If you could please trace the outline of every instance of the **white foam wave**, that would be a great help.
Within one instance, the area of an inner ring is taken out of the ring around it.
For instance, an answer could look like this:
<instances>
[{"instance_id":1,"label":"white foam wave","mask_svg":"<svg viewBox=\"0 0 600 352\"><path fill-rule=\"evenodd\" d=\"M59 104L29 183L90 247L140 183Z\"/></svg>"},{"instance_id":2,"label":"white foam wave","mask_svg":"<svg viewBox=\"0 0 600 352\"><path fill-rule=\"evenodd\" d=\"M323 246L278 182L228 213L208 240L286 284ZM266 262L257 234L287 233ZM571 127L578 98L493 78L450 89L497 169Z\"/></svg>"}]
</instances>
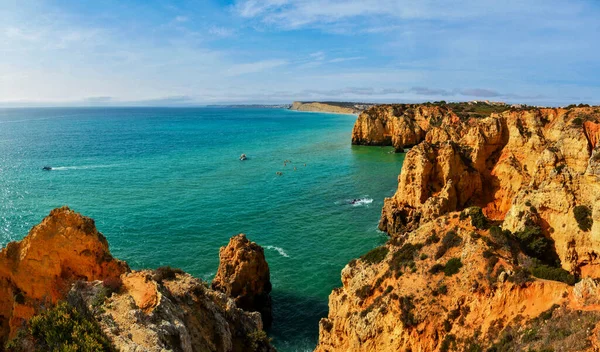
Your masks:
<instances>
[{"instance_id":1,"label":"white foam wave","mask_svg":"<svg viewBox=\"0 0 600 352\"><path fill-rule=\"evenodd\" d=\"M357 206L361 206L371 204L373 201L373 199L369 198L362 198L354 201L352 201L351 205L356 207Z\"/></svg>"},{"instance_id":2,"label":"white foam wave","mask_svg":"<svg viewBox=\"0 0 600 352\"><path fill-rule=\"evenodd\" d=\"M56 170L56 171L77 170L93 169L100 168L107 168L120 166L120 164L112 164L108 165L97 165L77 166L66 166L52 167L52 171Z\"/></svg>"},{"instance_id":3,"label":"white foam wave","mask_svg":"<svg viewBox=\"0 0 600 352\"><path fill-rule=\"evenodd\" d=\"M285 250L279 247L273 246L265 246L264 248L277 251L281 256L288 258L290 257L285 251Z\"/></svg>"}]
</instances>

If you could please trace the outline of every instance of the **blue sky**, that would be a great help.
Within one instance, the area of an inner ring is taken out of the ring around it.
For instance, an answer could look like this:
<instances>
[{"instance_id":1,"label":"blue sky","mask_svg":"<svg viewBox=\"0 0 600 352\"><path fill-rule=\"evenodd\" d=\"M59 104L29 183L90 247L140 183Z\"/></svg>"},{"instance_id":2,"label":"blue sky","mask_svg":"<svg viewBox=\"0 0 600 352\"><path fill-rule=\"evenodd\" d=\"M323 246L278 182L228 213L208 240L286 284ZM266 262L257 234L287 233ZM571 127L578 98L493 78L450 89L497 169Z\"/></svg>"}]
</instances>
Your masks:
<instances>
[{"instance_id":1,"label":"blue sky","mask_svg":"<svg viewBox=\"0 0 600 352\"><path fill-rule=\"evenodd\" d=\"M25 0L0 0L0 106L37 105L150 105L183 106L222 103L280 103L295 100L333 100L387 102L490 100L554 105L575 102L600 103L600 1L594 0L452 0L346 0L298 0L172 1L150 0L127 1Z\"/></svg>"}]
</instances>

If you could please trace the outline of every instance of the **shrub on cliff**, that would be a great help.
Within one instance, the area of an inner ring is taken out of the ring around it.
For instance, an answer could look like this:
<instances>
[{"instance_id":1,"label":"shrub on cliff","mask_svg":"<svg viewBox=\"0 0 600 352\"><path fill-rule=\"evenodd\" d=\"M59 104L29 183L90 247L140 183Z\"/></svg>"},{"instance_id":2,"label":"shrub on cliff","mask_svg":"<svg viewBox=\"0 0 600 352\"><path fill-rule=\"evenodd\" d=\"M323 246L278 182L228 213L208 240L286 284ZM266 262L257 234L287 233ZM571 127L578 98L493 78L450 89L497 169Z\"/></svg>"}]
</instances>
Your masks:
<instances>
[{"instance_id":1,"label":"shrub on cliff","mask_svg":"<svg viewBox=\"0 0 600 352\"><path fill-rule=\"evenodd\" d=\"M442 242L438 248L435 255L435 259L439 259L440 258L446 253L448 249L458 246L462 241L462 240L455 231L451 230L452 231L448 231L442 240Z\"/></svg>"},{"instance_id":2,"label":"shrub on cliff","mask_svg":"<svg viewBox=\"0 0 600 352\"><path fill-rule=\"evenodd\" d=\"M271 340L267 335L265 331L261 330L255 330L247 335L248 345L249 351L256 352L265 350L269 350L268 347L271 341Z\"/></svg>"},{"instance_id":3,"label":"shrub on cliff","mask_svg":"<svg viewBox=\"0 0 600 352\"><path fill-rule=\"evenodd\" d=\"M559 258L554 249L554 244L553 240L544 236L541 229L536 226L525 227L524 231L515 232L513 235L518 242L521 249L527 255L540 260L550 265L556 265L560 263Z\"/></svg>"},{"instance_id":4,"label":"shrub on cliff","mask_svg":"<svg viewBox=\"0 0 600 352\"><path fill-rule=\"evenodd\" d=\"M583 231L588 231L591 229L593 222L591 215L591 209L584 205L578 205L573 209L573 213L579 227Z\"/></svg>"},{"instance_id":5,"label":"shrub on cliff","mask_svg":"<svg viewBox=\"0 0 600 352\"><path fill-rule=\"evenodd\" d=\"M390 263L390 269L395 272L396 277L399 277L402 273L402 269L406 267L415 268L415 264L414 259L415 257L423 246L422 244L418 244L406 243L397 251L393 253L392 259Z\"/></svg>"},{"instance_id":6,"label":"shrub on cliff","mask_svg":"<svg viewBox=\"0 0 600 352\"><path fill-rule=\"evenodd\" d=\"M541 264L531 268L531 272L535 277L543 279L563 282L569 285L574 285L576 282L576 278L567 271L561 268L548 266L548 265Z\"/></svg>"},{"instance_id":7,"label":"shrub on cliff","mask_svg":"<svg viewBox=\"0 0 600 352\"><path fill-rule=\"evenodd\" d=\"M24 343L27 340L33 341L36 351L116 351L109 340L103 333L97 322L93 319L89 319L65 302L60 302L54 307L37 315L30 319L27 328L18 334L17 338L9 342L6 346L7 351L22 351L29 350Z\"/></svg>"},{"instance_id":8,"label":"shrub on cliff","mask_svg":"<svg viewBox=\"0 0 600 352\"><path fill-rule=\"evenodd\" d=\"M463 265L460 259L458 258L451 258L446 264L444 267L444 272L445 276L451 276L459 272L460 269Z\"/></svg>"},{"instance_id":9,"label":"shrub on cliff","mask_svg":"<svg viewBox=\"0 0 600 352\"><path fill-rule=\"evenodd\" d=\"M367 263L372 264L380 263L385 257L388 254L389 250L386 246L382 246L374 249L370 251L361 257L361 259Z\"/></svg>"},{"instance_id":10,"label":"shrub on cliff","mask_svg":"<svg viewBox=\"0 0 600 352\"><path fill-rule=\"evenodd\" d=\"M399 298L400 314L400 319L402 323L403 323L405 327L411 327L415 326L419 323L413 313L415 306L413 302L413 296L403 296Z\"/></svg>"},{"instance_id":11,"label":"shrub on cliff","mask_svg":"<svg viewBox=\"0 0 600 352\"><path fill-rule=\"evenodd\" d=\"M517 285L522 286L526 283L530 281L531 281L531 272L525 268L521 267L515 267L513 275L509 276L508 279L511 282Z\"/></svg>"},{"instance_id":12,"label":"shrub on cliff","mask_svg":"<svg viewBox=\"0 0 600 352\"><path fill-rule=\"evenodd\" d=\"M482 209L479 207L473 207L469 209L469 216L471 217L471 221L472 225L478 229L482 229L481 230L489 228L490 224L489 225L489 221L487 218L483 213Z\"/></svg>"}]
</instances>

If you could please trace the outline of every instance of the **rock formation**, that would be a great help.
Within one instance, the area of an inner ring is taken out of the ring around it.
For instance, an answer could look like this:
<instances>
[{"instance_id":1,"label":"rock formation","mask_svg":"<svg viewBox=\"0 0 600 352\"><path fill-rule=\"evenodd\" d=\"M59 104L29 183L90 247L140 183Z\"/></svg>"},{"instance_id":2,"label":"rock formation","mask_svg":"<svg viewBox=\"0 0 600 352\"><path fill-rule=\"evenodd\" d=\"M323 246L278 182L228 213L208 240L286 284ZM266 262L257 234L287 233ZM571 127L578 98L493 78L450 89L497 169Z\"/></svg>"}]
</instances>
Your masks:
<instances>
[{"instance_id":1,"label":"rock formation","mask_svg":"<svg viewBox=\"0 0 600 352\"><path fill-rule=\"evenodd\" d=\"M260 312L265 326L269 326L272 322L271 301L270 294L271 290L270 273L268 265L265 259L263 248L255 243L248 240L244 234L239 234L231 238L227 246L221 247L219 255L220 261L217 273L212 283L212 288L225 293L234 299L237 306L244 310Z\"/></svg>"},{"instance_id":2,"label":"rock formation","mask_svg":"<svg viewBox=\"0 0 600 352\"><path fill-rule=\"evenodd\" d=\"M12 348L22 351L50 349L34 333L45 333L30 327L28 321L38 313L47 311L59 302L65 302L88 321L99 325L100 332L120 351L274 351L264 330L260 314L247 312L237 307L233 299L221 292L210 289L207 284L178 269L165 267L155 270L131 271L126 263L113 258L110 254L105 237L96 230L93 220L64 207L54 210L20 242L11 242L0 253L0 313L3 343L11 339ZM45 329L67 329L65 323L41 325ZM49 333L52 338L66 334L64 330ZM84 335L87 342L94 340Z\"/></svg>"},{"instance_id":3,"label":"rock formation","mask_svg":"<svg viewBox=\"0 0 600 352\"><path fill-rule=\"evenodd\" d=\"M369 109L360 115L354 128L352 139L355 144L394 146L399 151L410 145L403 164L396 193L385 200L379 227L392 237L387 244L350 263L342 272L342 287L333 291L329 300L329 316L321 321L318 351L410 350L414 351L495 350L521 350L551 348L558 350L597 350L600 345L596 332L600 327L599 293L595 280L599 278L600 227L600 154L599 139L600 107L578 107L566 109L498 107L499 111L483 116L454 111L451 105L423 105L388 105Z\"/></svg>"},{"instance_id":4,"label":"rock formation","mask_svg":"<svg viewBox=\"0 0 600 352\"><path fill-rule=\"evenodd\" d=\"M112 257L108 249L108 244L104 236L98 232L92 219L80 215L66 207L54 209L40 224L33 227L27 236L21 242L10 242L0 253L0 335L4 340L9 336L14 336L15 332L30 318L37 313L42 305L53 304L65 298L72 284L79 280L91 281L117 278L129 270L127 264Z\"/></svg>"},{"instance_id":5,"label":"rock formation","mask_svg":"<svg viewBox=\"0 0 600 352\"><path fill-rule=\"evenodd\" d=\"M160 352L165 350L190 352L195 351L274 351L265 335L259 313L249 313L237 308L233 300L220 292L212 290L202 281L179 270L161 268L156 271L147 270L128 273L122 276L123 286L104 298L107 287L100 282L82 282L74 286L69 296L70 303L91 314L100 324L102 330L119 351L137 351Z\"/></svg>"}]
</instances>

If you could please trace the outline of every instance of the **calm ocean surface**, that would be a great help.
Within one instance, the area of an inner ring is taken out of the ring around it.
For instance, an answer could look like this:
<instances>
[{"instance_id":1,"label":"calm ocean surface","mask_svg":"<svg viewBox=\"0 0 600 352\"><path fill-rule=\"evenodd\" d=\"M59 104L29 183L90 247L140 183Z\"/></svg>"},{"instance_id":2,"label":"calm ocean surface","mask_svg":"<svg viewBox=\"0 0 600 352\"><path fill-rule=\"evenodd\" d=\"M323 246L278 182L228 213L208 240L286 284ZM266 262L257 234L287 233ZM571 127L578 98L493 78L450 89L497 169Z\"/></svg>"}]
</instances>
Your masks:
<instances>
[{"instance_id":1,"label":"calm ocean surface","mask_svg":"<svg viewBox=\"0 0 600 352\"><path fill-rule=\"evenodd\" d=\"M134 270L168 265L178 267L206 280L213 278L218 265L218 251L232 235L242 232L264 247L271 270L274 322L270 334L281 352L313 350L318 337L318 320L327 314L327 298L332 289L341 285L340 272L346 263L386 240L376 227L384 197L393 195L404 154L388 154L390 148L350 146L350 135L356 116L259 109L225 109L111 108L53 109L0 109L0 240L2 247L9 241L21 239L54 208L64 205L95 219L97 227L108 238L112 254L127 261ZM348 204L355 197L367 199L357 205ZM248 161L237 160L242 152L248 155ZM46 165L54 167L49 173L40 169ZM293 161L284 167L285 159Z\"/></svg>"}]
</instances>

